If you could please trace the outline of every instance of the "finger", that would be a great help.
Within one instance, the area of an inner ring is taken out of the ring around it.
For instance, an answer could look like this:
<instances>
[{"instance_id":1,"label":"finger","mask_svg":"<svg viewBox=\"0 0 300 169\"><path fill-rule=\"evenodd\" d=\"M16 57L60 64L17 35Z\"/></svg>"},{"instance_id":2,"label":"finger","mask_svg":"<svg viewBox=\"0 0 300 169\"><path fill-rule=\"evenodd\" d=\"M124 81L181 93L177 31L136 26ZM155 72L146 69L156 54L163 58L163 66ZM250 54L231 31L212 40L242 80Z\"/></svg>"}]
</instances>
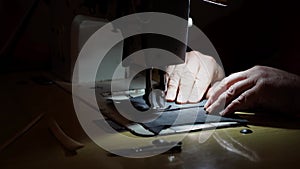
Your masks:
<instances>
[{"instance_id":1,"label":"finger","mask_svg":"<svg viewBox=\"0 0 300 169\"><path fill-rule=\"evenodd\" d=\"M215 73L214 80L213 78L213 83L221 80L224 79L225 75L224 69L219 65L216 63L217 65L217 71Z\"/></svg>"},{"instance_id":2,"label":"finger","mask_svg":"<svg viewBox=\"0 0 300 169\"><path fill-rule=\"evenodd\" d=\"M233 84L239 81L243 80L247 77L245 72L237 72L225 78L211 91L211 95L206 103L204 107L205 108L207 109L212 103L216 101L221 94L225 91Z\"/></svg>"},{"instance_id":3,"label":"finger","mask_svg":"<svg viewBox=\"0 0 300 169\"><path fill-rule=\"evenodd\" d=\"M171 65L166 68L165 78L166 86L168 84L170 76L173 72L175 68L175 65Z\"/></svg>"},{"instance_id":4,"label":"finger","mask_svg":"<svg viewBox=\"0 0 300 169\"><path fill-rule=\"evenodd\" d=\"M180 75L183 69L183 66L185 65L176 65L174 68L173 72L169 75L168 85L167 94L166 92L166 97L165 97L167 101L174 101L176 99L178 87L179 87L180 77L181 77Z\"/></svg>"},{"instance_id":5,"label":"finger","mask_svg":"<svg viewBox=\"0 0 300 169\"><path fill-rule=\"evenodd\" d=\"M192 74L196 76L201 66L201 61L199 64L199 57L202 57L197 55L199 55L199 54L195 52L188 52L186 56L186 66Z\"/></svg>"},{"instance_id":6,"label":"finger","mask_svg":"<svg viewBox=\"0 0 300 169\"><path fill-rule=\"evenodd\" d=\"M206 80L206 81L198 79L196 79L191 92L189 97L188 100L189 103L197 103L201 101L208 88L210 84L210 82Z\"/></svg>"},{"instance_id":7,"label":"finger","mask_svg":"<svg viewBox=\"0 0 300 169\"><path fill-rule=\"evenodd\" d=\"M171 66L167 66L166 71L166 73L169 77L174 71L176 66L174 65L169 65Z\"/></svg>"},{"instance_id":8,"label":"finger","mask_svg":"<svg viewBox=\"0 0 300 169\"><path fill-rule=\"evenodd\" d=\"M212 94L216 87L219 85L220 81L218 81L214 83L208 90L206 95L206 99L208 99Z\"/></svg>"},{"instance_id":9,"label":"finger","mask_svg":"<svg viewBox=\"0 0 300 169\"><path fill-rule=\"evenodd\" d=\"M189 102L194 103L199 102L203 97L211 83L214 79L214 76L216 76L215 71L216 73L215 66L217 65L215 61L212 57L205 55L202 54L198 52L194 52L194 54L193 55L196 60L190 60L193 62L197 62L199 63L198 69L193 71L197 71L195 83L192 90L191 94L189 98Z\"/></svg>"},{"instance_id":10,"label":"finger","mask_svg":"<svg viewBox=\"0 0 300 169\"><path fill-rule=\"evenodd\" d=\"M216 110L221 110L230 102L235 98L239 97L241 93L242 93L247 90L253 87L254 85L254 84L251 80L247 79L241 81L239 81L231 86L219 96L217 100L208 107L207 106L206 111L210 113L211 112L216 112ZM220 105L224 107L217 107ZM220 104L221 103L223 104Z\"/></svg>"},{"instance_id":11,"label":"finger","mask_svg":"<svg viewBox=\"0 0 300 169\"><path fill-rule=\"evenodd\" d=\"M199 69L200 64L199 66L197 55L194 54L194 52L188 52L186 56L186 65L183 70L179 86L179 88L176 102L179 103L187 103L193 88L196 78L197 73Z\"/></svg>"},{"instance_id":12,"label":"finger","mask_svg":"<svg viewBox=\"0 0 300 169\"><path fill-rule=\"evenodd\" d=\"M195 82L195 77L190 71L187 67L182 74L181 81L180 79L179 89L177 97L176 102L181 104L186 103L187 103L190 95L192 91L193 86Z\"/></svg>"},{"instance_id":13,"label":"finger","mask_svg":"<svg viewBox=\"0 0 300 169\"><path fill-rule=\"evenodd\" d=\"M258 88L254 87L244 92L237 98L230 103L224 110L225 111L220 112L220 115L224 116L236 112L234 111L238 111L245 110L250 108L254 108L256 103L258 104L258 97L256 93L257 89Z\"/></svg>"},{"instance_id":14,"label":"finger","mask_svg":"<svg viewBox=\"0 0 300 169\"><path fill-rule=\"evenodd\" d=\"M218 66L217 70L216 75L213 80L211 84L212 85L208 90L206 94L206 99L209 99L213 93L213 91L215 91L217 86L219 85L221 81L225 76L225 75L224 71L222 67L218 65Z\"/></svg>"},{"instance_id":15,"label":"finger","mask_svg":"<svg viewBox=\"0 0 300 169\"><path fill-rule=\"evenodd\" d=\"M199 71L196 78L194 85L188 101L191 103L196 103L200 101L203 97L205 93L210 85L211 81L211 77L210 76L211 72L204 66L202 66Z\"/></svg>"}]
</instances>

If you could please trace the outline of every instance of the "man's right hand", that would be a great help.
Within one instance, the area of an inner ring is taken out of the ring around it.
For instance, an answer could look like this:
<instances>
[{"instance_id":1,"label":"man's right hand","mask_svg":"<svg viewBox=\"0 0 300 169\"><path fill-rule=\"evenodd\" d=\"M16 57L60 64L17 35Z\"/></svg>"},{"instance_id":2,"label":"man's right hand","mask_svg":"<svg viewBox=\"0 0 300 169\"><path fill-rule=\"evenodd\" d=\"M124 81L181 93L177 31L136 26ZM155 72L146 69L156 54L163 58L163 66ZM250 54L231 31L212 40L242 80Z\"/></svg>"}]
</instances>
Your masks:
<instances>
[{"instance_id":1,"label":"man's right hand","mask_svg":"<svg viewBox=\"0 0 300 169\"><path fill-rule=\"evenodd\" d=\"M218 113L221 115L227 115L236 111L241 111L251 109L262 109L275 112L285 112L297 114L299 115L300 87L300 77L296 75L274 68L263 66L256 66L245 71L235 73L225 78L210 90L210 96L205 106L206 110L210 113Z\"/></svg>"}]
</instances>

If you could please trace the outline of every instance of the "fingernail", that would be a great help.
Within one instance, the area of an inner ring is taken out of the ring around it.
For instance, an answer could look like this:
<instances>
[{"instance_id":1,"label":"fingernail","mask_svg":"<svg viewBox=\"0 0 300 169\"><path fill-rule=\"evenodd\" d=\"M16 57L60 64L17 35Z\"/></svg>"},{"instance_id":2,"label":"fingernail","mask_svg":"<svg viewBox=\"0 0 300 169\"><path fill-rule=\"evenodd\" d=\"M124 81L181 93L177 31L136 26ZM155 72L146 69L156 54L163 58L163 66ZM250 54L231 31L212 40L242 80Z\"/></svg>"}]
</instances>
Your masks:
<instances>
[{"instance_id":1,"label":"fingernail","mask_svg":"<svg viewBox=\"0 0 300 169\"><path fill-rule=\"evenodd\" d=\"M204 108L207 108L208 106L208 101L207 101L204 106Z\"/></svg>"},{"instance_id":2,"label":"fingernail","mask_svg":"<svg viewBox=\"0 0 300 169\"><path fill-rule=\"evenodd\" d=\"M176 102L178 104L186 104L188 102L186 101L185 101L177 97Z\"/></svg>"},{"instance_id":3,"label":"fingernail","mask_svg":"<svg viewBox=\"0 0 300 169\"><path fill-rule=\"evenodd\" d=\"M226 110L222 110L219 114L221 115L219 116L223 116L227 113Z\"/></svg>"},{"instance_id":4,"label":"fingernail","mask_svg":"<svg viewBox=\"0 0 300 169\"><path fill-rule=\"evenodd\" d=\"M206 112L210 113L211 111L211 107L207 107L209 108L206 108Z\"/></svg>"},{"instance_id":5,"label":"fingernail","mask_svg":"<svg viewBox=\"0 0 300 169\"><path fill-rule=\"evenodd\" d=\"M178 95L176 101L176 102L180 104L184 104L187 103L187 99L183 98L183 96L182 95Z\"/></svg>"},{"instance_id":6,"label":"fingernail","mask_svg":"<svg viewBox=\"0 0 300 169\"><path fill-rule=\"evenodd\" d=\"M174 101L175 100L173 95L168 93L167 94L165 97L166 100L173 100Z\"/></svg>"},{"instance_id":7,"label":"fingernail","mask_svg":"<svg viewBox=\"0 0 300 169\"><path fill-rule=\"evenodd\" d=\"M208 114L210 113L206 110L206 109L205 107L204 110L207 115Z\"/></svg>"}]
</instances>

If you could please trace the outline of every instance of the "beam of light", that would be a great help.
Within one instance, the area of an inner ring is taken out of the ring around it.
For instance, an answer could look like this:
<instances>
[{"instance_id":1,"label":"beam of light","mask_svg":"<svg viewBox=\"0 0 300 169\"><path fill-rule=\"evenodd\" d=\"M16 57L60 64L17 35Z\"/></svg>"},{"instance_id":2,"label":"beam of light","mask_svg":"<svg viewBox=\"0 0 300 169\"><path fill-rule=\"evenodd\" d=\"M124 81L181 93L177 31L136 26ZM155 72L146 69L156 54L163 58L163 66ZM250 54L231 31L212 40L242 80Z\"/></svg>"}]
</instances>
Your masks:
<instances>
[{"instance_id":1,"label":"beam of light","mask_svg":"<svg viewBox=\"0 0 300 169\"><path fill-rule=\"evenodd\" d=\"M220 6L227 7L227 4L222 3L212 0L202 0L205 2L213 4Z\"/></svg>"}]
</instances>

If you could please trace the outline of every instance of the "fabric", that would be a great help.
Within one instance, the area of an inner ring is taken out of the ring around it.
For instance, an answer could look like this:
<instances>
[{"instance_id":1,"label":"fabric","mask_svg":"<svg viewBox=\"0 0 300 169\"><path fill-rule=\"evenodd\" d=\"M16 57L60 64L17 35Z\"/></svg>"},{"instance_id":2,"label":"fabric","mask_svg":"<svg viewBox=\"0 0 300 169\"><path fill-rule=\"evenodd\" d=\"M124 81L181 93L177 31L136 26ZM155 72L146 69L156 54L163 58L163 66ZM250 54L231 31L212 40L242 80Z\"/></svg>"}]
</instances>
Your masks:
<instances>
[{"instance_id":1,"label":"fabric","mask_svg":"<svg viewBox=\"0 0 300 169\"><path fill-rule=\"evenodd\" d=\"M204 100L200 102L195 104L177 104L174 102L165 102L165 105L163 106L165 111L172 111L182 109L194 107L204 107L206 100ZM140 97L135 97L130 99L131 102L133 106L137 109L141 111L145 111L149 109L150 108L146 103L142 96L138 96ZM157 105L160 103L153 103Z\"/></svg>"},{"instance_id":2,"label":"fabric","mask_svg":"<svg viewBox=\"0 0 300 169\"><path fill-rule=\"evenodd\" d=\"M223 117L215 115L210 115L206 114L206 112L203 108L207 100L204 100L199 103L195 104L177 104L173 102L165 102L162 108L158 110L159 115L151 121L140 123L145 128L154 133L159 134L163 130L168 128L172 126L181 126L195 124L200 124L216 122L236 122L240 124L245 124L249 121L242 119L237 116L227 117ZM138 97L130 98L130 101L135 108L143 113L143 111L147 111L150 107L146 103L142 96ZM128 104L125 100L124 103L120 100L118 100L118 104ZM108 103L114 102L110 99L108 99ZM117 122L118 122L118 119L111 119ZM162 103L153 103L157 105Z\"/></svg>"},{"instance_id":3,"label":"fabric","mask_svg":"<svg viewBox=\"0 0 300 169\"><path fill-rule=\"evenodd\" d=\"M199 103L195 104L177 104L174 102L166 102L164 106L164 111L159 117L152 121L147 123L143 123L142 125L151 131L157 134L162 130L170 127L171 126L185 125L192 124L201 124L215 122L232 122L247 123L247 120L241 119L236 116L232 117L223 117L215 115L210 115L206 114L206 112L203 108L206 102L206 100L204 100ZM149 107L146 103L143 97L136 97L130 99L133 106L139 110L143 111L149 109Z\"/></svg>"},{"instance_id":4,"label":"fabric","mask_svg":"<svg viewBox=\"0 0 300 169\"><path fill-rule=\"evenodd\" d=\"M191 124L200 124L216 122L237 122L241 124L245 124L249 121L242 119L236 116L232 117L223 117L215 115L207 115L202 106L197 108L192 108L169 111L163 112L158 118L153 121L146 123L142 124L151 131L157 134L162 130L168 128L172 126L186 125Z\"/></svg>"}]
</instances>

